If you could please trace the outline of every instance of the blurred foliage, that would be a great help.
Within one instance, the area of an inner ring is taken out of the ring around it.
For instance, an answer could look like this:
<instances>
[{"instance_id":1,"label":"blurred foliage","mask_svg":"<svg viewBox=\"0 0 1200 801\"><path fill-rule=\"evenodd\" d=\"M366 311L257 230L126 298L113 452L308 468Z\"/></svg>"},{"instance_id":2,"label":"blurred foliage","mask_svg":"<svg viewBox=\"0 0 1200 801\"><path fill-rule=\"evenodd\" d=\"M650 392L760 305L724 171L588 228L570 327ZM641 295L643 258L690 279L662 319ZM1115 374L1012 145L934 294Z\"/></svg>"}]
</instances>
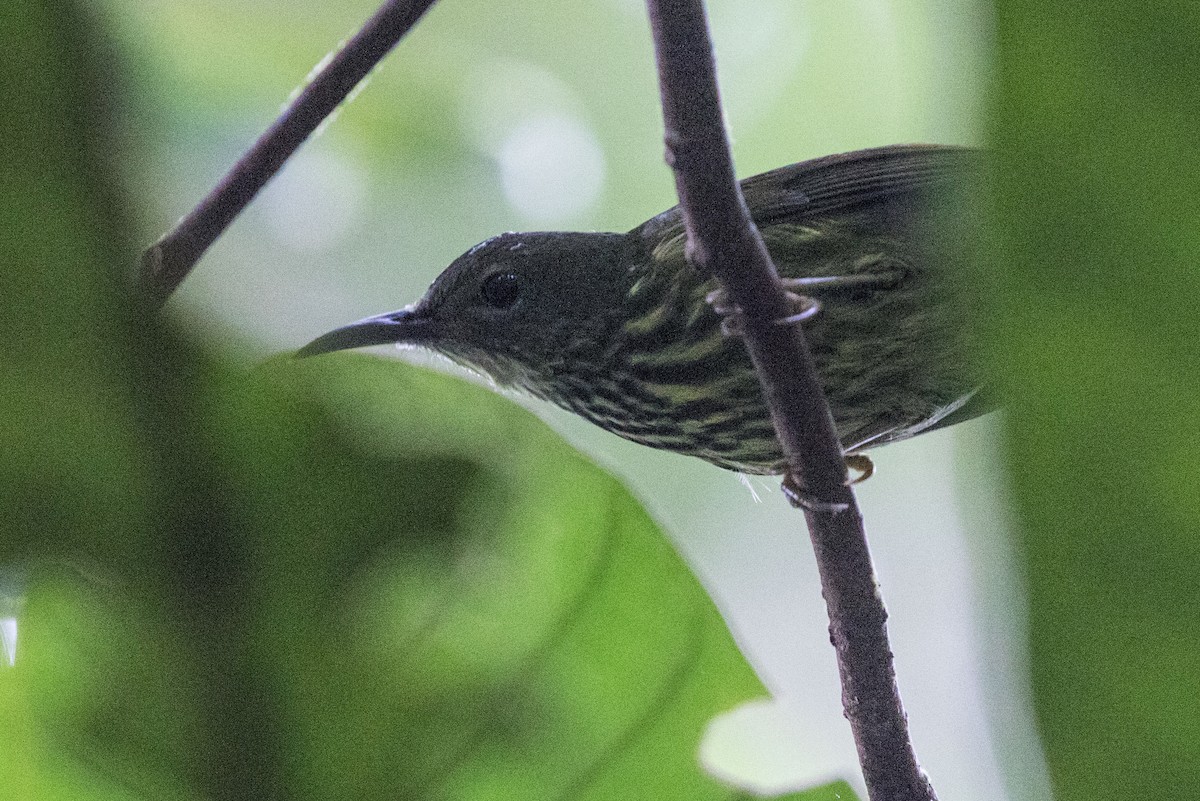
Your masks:
<instances>
[{"instance_id":1,"label":"blurred foliage","mask_svg":"<svg viewBox=\"0 0 1200 801\"><path fill-rule=\"evenodd\" d=\"M105 3L134 92L121 96L111 51L77 24L70 3L15 3L0 30L6 114L1 117L0 432L0 588L7 609L24 586L19 664L0 671L0 770L5 798L395 797L732 796L694 768L695 744L708 717L760 692L708 602L627 493L505 402L457 383L361 358L303 366L275 362L246 375L229 365L232 340L203 352L192 330L212 323L194 311L187 336L143 313L120 288L134 249L198 197L309 68L369 10L370 2L291 13L289 3ZM1192 797L1200 783L1200 536L1195 462L1200 414L1198 153L1195 4L1059 6L1002 0L996 3L994 270L979 277L992 304L989 362L1006 388L1008 472L1022 525L1023 564L1030 592L1031 665L1038 715L1058 798ZM513 223L495 181L493 118L554 99L624 146L590 224L620 230L671 204L668 181L643 180L661 167L648 36L637 12L615 53L585 39L568 51L550 32L588 29L598 5L553 3L521 15L442 2L372 81L391 107L356 100L331 132L361 164L411 188L421 204L370 210L348 227L338 258L376 265L360 291L399 306L465 246ZM767 36L753 58L726 43L723 74L743 174L821 153L895 140L970 141L961 113L974 97L962 63L937 63L937 85L910 94L892 66L943 58L904 35L872 63L851 55L838 72L786 69L768 15L731 36ZM377 308L313 287L309 262L329 254L263 242L235 227L183 294L210 291L266 336L292 341ZM121 147L99 146L113 102L137 130L175 126L173 145L138 162L106 163ZM537 96L481 98L463 90L465 72L526 75ZM481 42L504 42L510 61L465 66L461 55ZM268 298L315 311L302 327L262 314ZM840 4L778 4L774 14L847 15ZM846 42L834 37L789 44L835 56ZM945 36L967 36L973 22L949 15ZM140 190L128 211L111 175ZM429 272L397 278L395 263L423 263ZM168 170L186 150L203 168ZM355 226L392 232L366 245ZM276 277L241 270L249 262L275 269ZM1023 765L1012 765L1011 787L1023 789ZM841 784L810 797L849 797ZM775 96L805 99L779 112Z\"/></svg>"},{"instance_id":2,"label":"blurred foliage","mask_svg":"<svg viewBox=\"0 0 1200 801\"><path fill-rule=\"evenodd\" d=\"M5 26L0 66L13 81L11 116L5 118L3 224L17 235L4 238L0 408L0 594L24 597L16 666L0 666L0 780L3 798L24 799L742 798L697 765L696 746L711 716L763 692L710 601L631 494L524 411L493 393L447 377L366 357L300 363L284 357L246 373L144 308L124 290L127 228L114 187L102 100L115 92L94 30L73 3L26 3ZM851 798L841 782L791 799Z\"/></svg>"},{"instance_id":3,"label":"blurred foliage","mask_svg":"<svg viewBox=\"0 0 1200 801\"><path fill-rule=\"evenodd\" d=\"M994 258L986 284L995 299L991 361L1008 386L1007 461L1021 522L1030 599L1032 676L1039 720L1058 799L1194 798L1200 785L1200 484L1195 455L1200 451L1200 239L1200 137L1197 133L1200 7L1188 1L1141 5L1108 2L1090 5L1086 14L1067 4L1003 0L997 3L997 76L993 131L996 145Z\"/></svg>"}]
</instances>

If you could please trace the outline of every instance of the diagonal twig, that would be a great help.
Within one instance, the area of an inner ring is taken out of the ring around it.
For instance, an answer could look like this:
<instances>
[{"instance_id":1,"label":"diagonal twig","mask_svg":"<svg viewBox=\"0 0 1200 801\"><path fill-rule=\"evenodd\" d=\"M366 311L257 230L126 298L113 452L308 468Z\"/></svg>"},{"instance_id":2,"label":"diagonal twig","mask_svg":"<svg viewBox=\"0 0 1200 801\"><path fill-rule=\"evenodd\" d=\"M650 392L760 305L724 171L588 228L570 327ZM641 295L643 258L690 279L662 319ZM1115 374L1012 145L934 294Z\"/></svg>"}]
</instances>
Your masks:
<instances>
[{"instance_id":1,"label":"diagonal twig","mask_svg":"<svg viewBox=\"0 0 1200 801\"><path fill-rule=\"evenodd\" d=\"M712 52L702 0L647 0L657 55L665 127L666 157L674 172L687 229L690 256L700 269L710 269L745 318L744 339L760 379L788 465L787 483L807 500L805 514L831 621L830 628L842 682L844 710L852 729L871 801L934 801L934 791L916 761L898 691L886 631L886 612L878 592L861 516L847 481L847 469L814 363L799 326L774 324L790 314L776 271L748 211L736 180L721 112Z\"/></svg>"},{"instance_id":2,"label":"diagonal twig","mask_svg":"<svg viewBox=\"0 0 1200 801\"><path fill-rule=\"evenodd\" d=\"M180 284L205 252L300 146L431 7L436 0L388 0L362 27L317 73L285 110L223 177L214 189L187 215L157 241L143 252L138 281L147 297L157 306L161 305Z\"/></svg>"}]
</instances>

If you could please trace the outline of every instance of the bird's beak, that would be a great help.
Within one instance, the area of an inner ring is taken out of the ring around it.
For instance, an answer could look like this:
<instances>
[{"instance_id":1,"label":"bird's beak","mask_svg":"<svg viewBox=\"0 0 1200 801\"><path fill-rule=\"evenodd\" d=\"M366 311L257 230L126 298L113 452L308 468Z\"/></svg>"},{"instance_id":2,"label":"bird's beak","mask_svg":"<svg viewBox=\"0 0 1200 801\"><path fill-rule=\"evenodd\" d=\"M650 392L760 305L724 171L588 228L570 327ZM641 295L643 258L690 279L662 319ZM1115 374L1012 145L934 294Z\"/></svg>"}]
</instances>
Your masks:
<instances>
[{"instance_id":1,"label":"bird's beak","mask_svg":"<svg viewBox=\"0 0 1200 801\"><path fill-rule=\"evenodd\" d=\"M419 343L428 339L431 321L418 310L404 309L367 318L324 334L297 351L296 356L302 358L337 351L375 345L404 342L409 343Z\"/></svg>"}]
</instances>

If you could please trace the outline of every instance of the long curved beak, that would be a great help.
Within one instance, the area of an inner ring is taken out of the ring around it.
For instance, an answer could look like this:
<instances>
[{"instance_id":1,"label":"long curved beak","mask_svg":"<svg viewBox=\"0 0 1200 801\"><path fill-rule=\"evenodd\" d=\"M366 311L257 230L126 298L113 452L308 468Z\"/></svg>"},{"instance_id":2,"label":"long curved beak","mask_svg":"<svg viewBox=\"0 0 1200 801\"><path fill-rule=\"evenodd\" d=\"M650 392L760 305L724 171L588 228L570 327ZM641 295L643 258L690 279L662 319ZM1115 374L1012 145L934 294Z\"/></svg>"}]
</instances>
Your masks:
<instances>
[{"instance_id":1,"label":"long curved beak","mask_svg":"<svg viewBox=\"0 0 1200 801\"><path fill-rule=\"evenodd\" d=\"M411 308L366 318L324 334L297 351L296 357L301 358L337 351L381 344L404 342L418 343L428 338L431 320Z\"/></svg>"}]
</instances>

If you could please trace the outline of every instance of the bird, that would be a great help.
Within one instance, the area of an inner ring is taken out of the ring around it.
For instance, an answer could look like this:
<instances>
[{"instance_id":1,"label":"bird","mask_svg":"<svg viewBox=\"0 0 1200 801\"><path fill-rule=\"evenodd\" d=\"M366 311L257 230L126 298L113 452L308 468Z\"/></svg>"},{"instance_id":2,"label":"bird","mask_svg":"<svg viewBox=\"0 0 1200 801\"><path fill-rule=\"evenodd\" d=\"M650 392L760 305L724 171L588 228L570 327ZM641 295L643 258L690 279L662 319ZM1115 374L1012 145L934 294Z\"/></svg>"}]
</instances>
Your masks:
<instances>
[{"instance_id":1,"label":"bird","mask_svg":"<svg viewBox=\"0 0 1200 801\"><path fill-rule=\"evenodd\" d=\"M742 474L786 474L787 466L753 367L740 337L739 310L729 304L714 278L688 261L683 213L677 205L627 232L508 232L479 243L452 262L414 304L330 331L296 352L302 357L386 343L428 348L506 388L515 388L562 407L619 436L652 447L696 457ZM893 145L816 158L742 180L743 196L797 314L788 320L803 326L848 464L868 477L873 469L863 451L973 418L994 407L971 357L974 345L970 263L977 244L967 194L980 177L982 156L975 149L946 145Z\"/></svg>"}]
</instances>

